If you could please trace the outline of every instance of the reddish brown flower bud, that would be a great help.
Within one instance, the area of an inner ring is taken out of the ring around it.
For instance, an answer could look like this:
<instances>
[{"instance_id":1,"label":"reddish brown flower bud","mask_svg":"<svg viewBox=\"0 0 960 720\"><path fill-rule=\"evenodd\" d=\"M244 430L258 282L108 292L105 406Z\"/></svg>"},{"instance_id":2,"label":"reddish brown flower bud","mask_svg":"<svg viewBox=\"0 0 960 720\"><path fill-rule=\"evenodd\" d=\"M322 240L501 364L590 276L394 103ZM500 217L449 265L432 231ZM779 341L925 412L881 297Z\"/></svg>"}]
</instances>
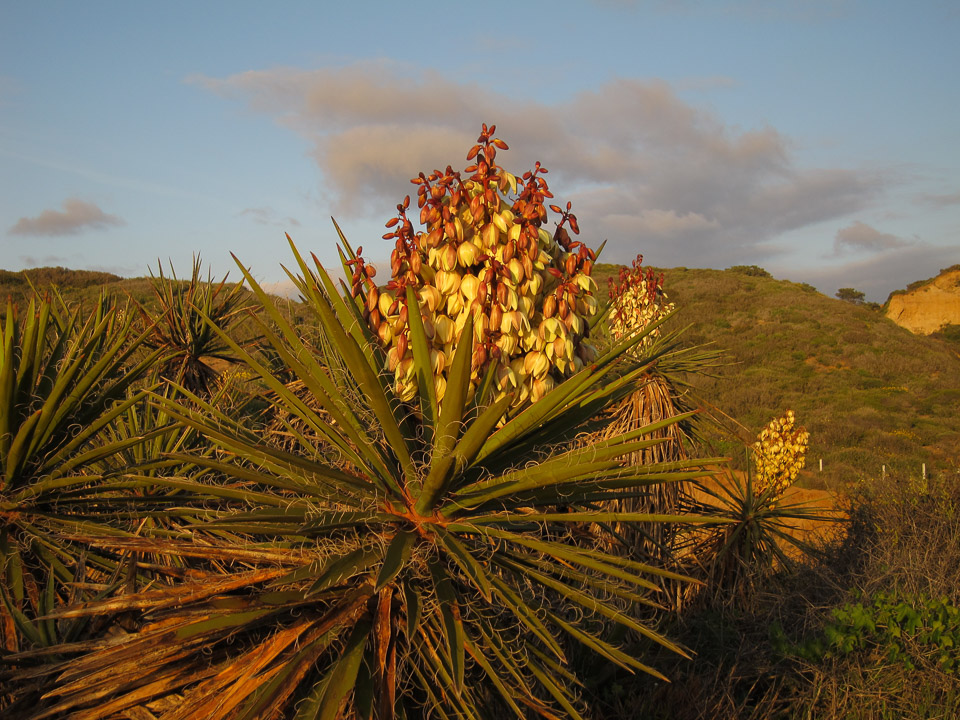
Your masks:
<instances>
[{"instance_id":1,"label":"reddish brown flower bud","mask_svg":"<svg viewBox=\"0 0 960 720\"><path fill-rule=\"evenodd\" d=\"M527 255L522 255L521 261L524 271L525 278L528 279L532 278L534 274L534 269L533 264L531 258Z\"/></svg>"},{"instance_id":2,"label":"reddish brown flower bud","mask_svg":"<svg viewBox=\"0 0 960 720\"><path fill-rule=\"evenodd\" d=\"M487 362L487 352L483 345L478 345L474 350L471 363L472 371L478 371Z\"/></svg>"},{"instance_id":3,"label":"reddish brown flower bud","mask_svg":"<svg viewBox=\"0 0 960 720\"><path fill-rule=\"evenodd\" d=\"M556 298L552 295L550 295L545 298L543 306L543 318L551 318L557 312L557 303Z\"/></svg>"},{"instance_id":4,"label":"reddish brown flower bud","mask_svg":"<svg viewBox=\"0 0 960 720\"><path fill-rule=\"evenodd\" d=\"M501 325L503 314L503 310L499 304L494 304L490 312L488 328L493 332L499 331Z\"/></svg>"}]
</instances>

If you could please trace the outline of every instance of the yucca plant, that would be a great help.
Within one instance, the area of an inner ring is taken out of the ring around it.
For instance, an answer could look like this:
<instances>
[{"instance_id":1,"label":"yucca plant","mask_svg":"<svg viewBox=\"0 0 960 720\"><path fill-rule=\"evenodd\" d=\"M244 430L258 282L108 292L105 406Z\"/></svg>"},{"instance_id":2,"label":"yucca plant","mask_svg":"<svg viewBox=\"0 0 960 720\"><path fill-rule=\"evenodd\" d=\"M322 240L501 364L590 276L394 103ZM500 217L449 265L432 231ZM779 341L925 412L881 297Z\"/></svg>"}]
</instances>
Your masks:
<instances>
[{"instance_id":1,"label":"yucca plant","mask_svg":"<svg viewBox=\"0 0 960 720\"><path fill-rule=\"evenodd\" d=\"M613 342L647 329L640 347L650 356L658 359L669 352L669 346L663 342L662 329L663 321L675 311L675 303L669 303L663 289L664 275L657 277L651 268L645 270L642 265L643 257L639 254L629 270L621 268L618 279L609 279L610 308L605 320L609 336ZM681 401L669 379L654 367L627 397L611 409L611 422L597 435L600 439L625 433L681 413L678 407ZM669 525L658 523L645 527L636 525L617 528L629 551L648 557L663 558L669 554ZM658 433L666 441L640 452L630 460L637 465L687 458L686 436L683 423L675 423L664 428ZM679 483L651 487L649 495L620 502L611 509L663 513L676 513L679 505Z\"/></svg>"},{"instance_id":2,"label":"yucca plant","mask_svg":"<svg viewBox=\"0 0 960 720\"><path fill-rule=\"evenodd\" d=\"M47 695L30 717L107 718L125 712L172 718L482 717L582 715L571 650L581 646L624 668L658 673L611 641L606 625L681 652L655 629L622 612L623 603L655 605L658 577L683 577L602 549L591 534L616 524L692 521L696 518L608 510L612 503L643 495L652 486L698 476L712 459L631 465L626 459L663 441L655 432L691 417L689 412L584 445L582 438L610 421L606 412L650 368L643 342L651 327L629 334L598 357L586 339L597 309L590 272L596 254L567 235L563 224L577 230L569 203L552 238L543 229L549 195L540 165L519 179L495 165L496 152L506 147L485 125L464 178L450 170L416 178L425 233L414 233L406 215L409 199L398 205L390 282L381 287L341 234L343 260L354 280L342 295L318 261L311 266L294 249L298 273L291 273L317 326L309 341L240 266L263 311L251 316L274 361L259 360L208 317L207 327L261 382L275 411L271 426L253 425L180 384L185 404L157 394L156 407L208 440L209 449L168 451L112 485L175 490L179 507L156 503L156 493L139 501L141 517L166 521L136 537L102 538L98 545L110 552L165 554L192 561L180 581L55 612L59 620L122 613L137 623L130 635L61 649L67 658L29 676L50 679ZM152 471L178 464L183 474Z\"/></svg>"},{"instance_id":3,"label":"yucca plant","mask_svg":"<svg viewBox=\"0 0 960 720\"><path fill-rule=\"evenodd\" d=\"M218 452L168 456L221 475L220 483L188 476L156 479L200 499L220 498L222 513L215 520L187 528L195 541L153 538L104 540L111 550L141 550L201 559L209 565L183 582L56 613L59 618L139 611L143 622L136 633L80 648L86 652L50 668L48 703L29 717L105 718L141 704L161 718L273 718L400 717L583 716L576 679L567 665L570 644L582 645L621 667L657 673L604 638L591 619L613 624L682 653L670 640L618 611L615 602L654 603L655 577L672 574L577 541L591 525L693 519L598 510L602 503L643 493L648 486L699 476L704 459L626 467L621 459L654 444L649 435L683 415L584 447L570 441L624 394L645 367L640 357L611 373L627 351L642 342L642 333L628 338L521 411L511 415L512 395L497 396L492 367L474 390L470 380L474 343L469 318L455 350L441 409L433 415L427 392L417 397L417 411L396 398L393 379L380 373L385 360L355 301L341 296L319 263L313 269L297 254L301 290L337 363L317 356L244 270L265 311L258 329L310 394L310 403L224 334L220 336L272 392L272 403L310 432L288 425L297 442L286 451L195 395L184 407L157 397L167 413L208 438ZM409 338L418 372L429 372L426 334L414 313ZM418 307L412 287L406 296L411 307ZM329 447L339 452L339 462L327 459Z\"/></svg>"},{"instance_id":4,"label":"yucca plant","mask_svg":"<svg viewBox=\"0 0 960 720\"><path fill-rule=\"evenodd\" d=\"M137 304L143 321L152 330L146 344L163 352L160 369L162 375L203 396L208 396L215 390L214 383L219 374L208 362L212 359L234 362L236 358L216 332L217 327L227 333L235 329L245 312L247 299L242 282L228 286L226 274L219 283L214 283L209 273L206 282L202 277L202 263L199 256L193 257L190 281L179 280L171 265L170 277L164 275L162 264L158 266L158 275L151 274L151 283L155 296L156 308Z\"/></svg>"},{"instance_id":5,"label":"yucca plant","mask_svg":"<svg viewBox=\"0 0 960 720\"><path fill-rule=\"evenodd\" d=\"M150 401L150 397L141 393L137 402L126 408L100 435L100 443L119 449L103 460L109 478L99 484L100 499L117 519L126 518L136 523L138 532L146 530L158 533L157 528L168 528L172 534L178 534L179 524L190 518L207 514L200 508L188 511L179 490L166 484L155 484L154 479L181 475L194 469L190 463L174 460L162 460L174 454L207 452L207 441L192 428L185 427L168 414L161 405ZM183 396L174 384L164 384L154 390L158 394L171 402ZM153 562L168 565L178 563L178 559L162 555ZM148 517L142 510L148 503L155 510ZM180 508L180 512L170 517L167 508ZM213 400L223 396L221 391Z\"/></svg>"},{"instance_id":6,"label":"yucca plant","mask_svg":"<svg viewBox=\"0 0 960 720\"><path fill-rule=\"evenodd\" d=\"M689 378L702 375L718 362L719 353L707 347L685 347L682 342L683 330L666 331L664 326L675 318L677 310L663 290L664 276L642 266L643 257L639 254L629 269L621 268L618 279L609 279L609 308L600 327L611 344L633 333L644 332L644 338L633 352L642 354L651 361L651 367L636 383L633 391L609 409L610 422L592 438L601 440L685 414L692 406L689 395ZM676 543L682 526L668 523L630 523L614 525L608 539L611 548L637 559L668 567L679 567ZM685 460L700 445L701 429L698 417L689 417L683 421L665 425L652 436L663 441L632 455L627 462L639 465ZM616 512L677 514L688 483L667 483L652 486L642 495L613 501L607 509ZM676 609L682 604L687 584L663 579L659 583Z\"/></svg>"},{"instance_id":7,"label":"yucca plant","mask_svg":"<svg viewBox=\"0 0 960 720\"><path fill-rule=\"evenodd\" d=\"M95 553L89 553L69 539L71 535L95 527L103 530L113 518L99 506L91 486L105 475L104 459L144 440L138 436L100 443L100 437L113 421L138 400L127 392L149 368L155 356L145 355L136 363L132 359L142 339L131 334L129 315L103 296L85 317L81 308L70 312L60 299L32 298L23 316L8 299L0 348L0 639L7 650L54 644L58 639L57 624L45 617L61 597L76 599L76 593L64 589L67 582L81 588L90 569L109 574L116 563Z\"/></svg>"},{"instance_id":8,"label":"yucca plant","mask_svg":"<svg viewBox=\"0 0 960 720\"><path fill-rule=\"evenodd\" d=\"M786 415L774 419L761 431L751 449L756 470L750 469L741 477L728 470L708 483L697 481L687 508L692 512L713 516L726 521L723 525L711 527L708 523L690 532L688 557L698 566L706 581L701 590L703 598L716 603L748 603L757 585L776 569L791 566L797 557L816 556L817 548L793 530L797 522L834 522L840 518L809 501L792 500L784 494L803 468L809 435L803 427L796 427L793 411L787 411Z\"/></svg>"}]
</instances>

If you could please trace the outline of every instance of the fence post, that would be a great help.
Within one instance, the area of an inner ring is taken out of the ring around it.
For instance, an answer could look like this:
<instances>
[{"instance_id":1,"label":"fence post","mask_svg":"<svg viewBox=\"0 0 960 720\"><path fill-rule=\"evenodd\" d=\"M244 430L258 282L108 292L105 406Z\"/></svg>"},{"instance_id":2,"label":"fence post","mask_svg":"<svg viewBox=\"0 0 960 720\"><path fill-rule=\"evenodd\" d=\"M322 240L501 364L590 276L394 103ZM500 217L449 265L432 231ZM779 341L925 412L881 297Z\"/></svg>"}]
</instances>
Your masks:
<instances>
[{"instance_id":1,"label":"fence post","mask_svg":"<svg viewBox=\"0 0 960 720\"><path fill-rule=\"evenodd\" d=\"M823 473L822 472L823 468L823 461L821 457L819 460L819 472Z\"/></svg>"},{"instance_id":2,"label":"fence post","mask_svg":"<svg viewBox=\"0 0 960 720\"><path fill-rule=\"evenodd\" d=\"M927 475L926 474L926 465L924 462L922 465L922 480L926 480Z\"/></svg>"}]
</instances>

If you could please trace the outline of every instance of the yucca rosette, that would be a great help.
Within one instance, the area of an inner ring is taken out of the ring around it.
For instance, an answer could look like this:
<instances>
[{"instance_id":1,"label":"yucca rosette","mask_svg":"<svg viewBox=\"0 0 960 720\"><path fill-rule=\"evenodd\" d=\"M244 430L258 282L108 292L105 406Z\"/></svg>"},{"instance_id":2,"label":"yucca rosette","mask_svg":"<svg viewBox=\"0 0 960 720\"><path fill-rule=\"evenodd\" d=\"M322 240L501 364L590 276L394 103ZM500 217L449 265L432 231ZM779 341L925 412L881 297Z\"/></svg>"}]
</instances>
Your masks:
<instances>
[{"instance_id":1,"label":"yucca rosette","mask_svg":"<svg viewBox=\"0 0 960 720\"><path fill-rule=\"evenodd\" d=\"M756 475L756 489L758 494L764 493L773 487L772 496L778 498L796 480L805 463L805 457L809 441L809 434L805 428L796 426L795 413L789 409L782 417L775 418L759 433L757 442L753 444Z\"/></svg>"},{"instance_id":2,"label":"yucca rosette","mask_svg":"<svg viewBox=\"0 0 960 720\"><path fill-rule=\"evenodd\" d=\"M484 126L476 144L467 155L470 164L463 173L448 168L412 179L418 187L419 220L424 229L417 232L408 216L410 197L397 206L397 216L388 221L386 238L395 240L388 283L379 287L373 279L375 275L359 254L348 261L353 275L353 293L365 307L364 316L386 352L386 369L393 374L395 394L406 402L416 398L418 389L443 402L448 373L460 335L472 317L474 349L471 361L471 388L476 389L487 377L501 398L511 393L514 407L539 399L594 358L595 350L588 340L590 319L597 313L596 285L591 275L596 253L581 242L571 239L565 226L578 235L577 219L569 210L550 204L548 208L561 215L553 235L545 229L550 192L540 163L519 178L496 164L497 151L507 149L506 143L494 136L495 126ZM411 323L421 323L428 341L429 367L417 369L411 344Z\"/></svg>"},{"instance_id":3,"label":"yucca rosette","mask_svg":"<svg viewBox=\"0 0 960 720\"><path fill-rule=\"evenodd\" d=\"M710 518L610 508L657 487L701 476L718 458L635 463L636 453L663 443L658 431L691 417L689 412L586 444L573 440L631 391L623 379L644 367L628 353L640 337L628 337L540 400L512 413L510 395L497 400L493 382L470 391L475 346L471 314L450 365L444 402L435 415L421 396L419 417L393 393L394 381L382 372L383 354L353 297L344 297L319 260L311 267L290 243L300 273L290 274L321 331L316 342L239 266L262 310L249 318L271 353L254 355L220 330L219 335L269 393L262 396L287 429L283 446L257 422L187 390L149 396L152 409L175 422L172 443L110 486L117 492L147 483L154 492L124 499L139 533L93 536L90 546L119 555L176 559L178 572L140 588L57 609L55 621L124 617L124 634L19 654L15 688L37 693L23 716L36 720L72 717L99 720L152 713L170 720L326 719L589 717L575 673L586 651L623 669L663 676L630 652L648 642L682 653L651 621L623 611L624 606L653 606L660 578L684 583L686 576L613 552L604 537L610 527L634 524L706 522ZM417 368L426 368L424 326L412 320L409 339ZM270 356L286 369L278 377ZM178 436L202 440L181 445Z\"/></svg>"}]
</instances>

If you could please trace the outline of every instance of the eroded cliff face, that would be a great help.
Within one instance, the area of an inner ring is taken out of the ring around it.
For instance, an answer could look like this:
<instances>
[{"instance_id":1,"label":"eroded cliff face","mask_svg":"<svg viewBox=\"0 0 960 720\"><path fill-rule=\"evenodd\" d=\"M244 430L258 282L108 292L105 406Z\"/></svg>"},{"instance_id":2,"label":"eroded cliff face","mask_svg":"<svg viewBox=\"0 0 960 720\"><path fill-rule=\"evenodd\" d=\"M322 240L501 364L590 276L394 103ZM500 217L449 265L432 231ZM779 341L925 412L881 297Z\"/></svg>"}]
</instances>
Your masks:
<instances>
[{"instance_id":1,"label":"eroded cliff face","mask_svg":"<svg viewBox=\"0 0 960 720\"><path fill-rule=\"evenodd\" d=\"M887 317L906 329L918 334L931 334L950 324L960 325L960 270L951 269L943 273L925 285L914 290L891 296L886 312Z\"/></svg>"}]
</instances>

